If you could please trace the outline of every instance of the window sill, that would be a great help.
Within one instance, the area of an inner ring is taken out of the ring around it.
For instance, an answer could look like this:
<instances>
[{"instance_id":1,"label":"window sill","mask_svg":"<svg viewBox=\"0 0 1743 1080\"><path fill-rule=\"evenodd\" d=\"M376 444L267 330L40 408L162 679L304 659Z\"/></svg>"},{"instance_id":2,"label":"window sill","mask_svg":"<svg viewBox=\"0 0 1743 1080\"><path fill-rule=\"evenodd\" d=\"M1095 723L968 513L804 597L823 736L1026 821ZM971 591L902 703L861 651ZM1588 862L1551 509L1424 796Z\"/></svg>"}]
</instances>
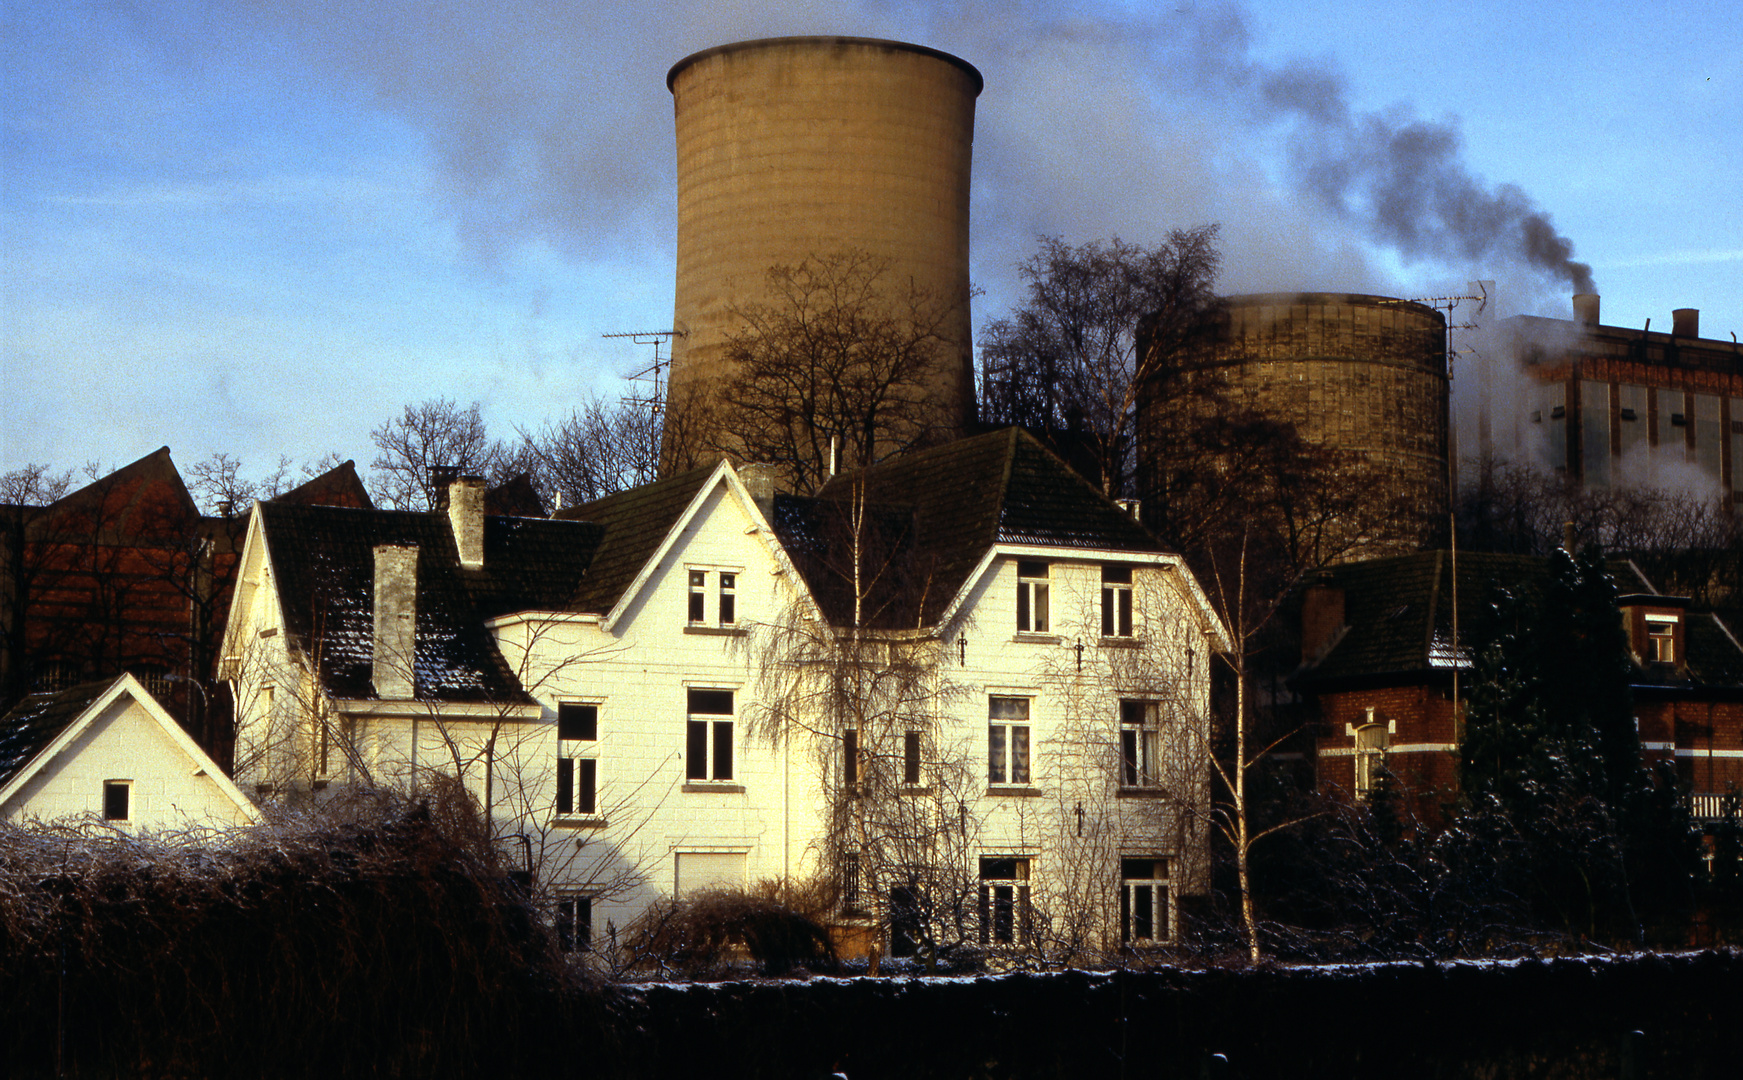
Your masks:
<instances>
[{"instance_id":1,"label":"window sill","mask_svg":"<svg viewBox=\"0 0 1743 1080\"><path fill-rule=\"evenodd\" d=\"M688 624L683 629L683 633L707 636L746 636L747 630L742 626L713 626L698 624Z\"/></svg>"},{"instance_id":2,"label":"window sill","mask_svg":"<svg viewBox=\"0 0 1743 1080\"><path fill-rule=\"evenodd\" d=\"M692 780L682 784L681 791L687 793L738 794L743 794L746 790L743 784L728 782L700 781Z\"/></svg>"},{"instance_id":3,"label":"window sill","mask_svg":"<svg viewBox=\"0 0 1743 1080\"><path fill-rule=\"evenodd\" d=\"M1114 637L1103 637L1099 639L1100 646L1104 648L1111 648L1138 649L1143 647L1144 643L1141 639L1131 636L1116 636Z\"/></svg>"},{"instance_id":4,"label":"window sill","mask_svg":"<svg viewBox=\"0 0 1743 1080\"><path fill-rule=\"evenodd\" d=\"M1121 785L1116 792L1116 798L1127 799L1152 799L1165 797L1166 793L1162 788L1155 786L1135 786Z\"/></svg>"},{"instance_id":5,"label":"window sill","mask_svg":"<svg viewBox=\"0 0 1743 1080\"><path fill-rule=\"evenodd\" d=\"M1018 631L1013 640L1020 643L1057 645L1061 643L1063 639L1057 635L1042 633Z\"/></svg>"},{"instance_id":6,"label":"window sill","mask_svg":"<svg viewBox=\"0 0 1743 1080\"><path fill-rule=\"evenodd\" d=\"M1026 785L1005 785L989 784L987 791L988 796L995 797L1040 797L1043 793L1040 788Z\"/></svg>"},{"instance_id":7,"label":"window sill","mask_svg":"<svg viewBox=\"0 0 1743 1080\"><path fill-rule=\"evenodd\" d=\"M608 825L607 819L602 815L560 815L553 817L551 825L558 828L602 828Z\"/></svg>"}]
</instances>

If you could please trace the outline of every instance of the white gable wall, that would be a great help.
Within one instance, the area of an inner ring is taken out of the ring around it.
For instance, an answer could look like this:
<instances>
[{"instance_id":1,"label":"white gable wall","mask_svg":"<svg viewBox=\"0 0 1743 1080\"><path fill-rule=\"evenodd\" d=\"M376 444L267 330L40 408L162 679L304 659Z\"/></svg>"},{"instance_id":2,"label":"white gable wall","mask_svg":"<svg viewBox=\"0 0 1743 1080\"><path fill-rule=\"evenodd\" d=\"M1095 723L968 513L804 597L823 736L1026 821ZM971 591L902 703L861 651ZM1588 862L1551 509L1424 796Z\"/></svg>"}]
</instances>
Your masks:
<instances>
[{"instance_id":1,"label":"white gable wall","mask_svg":"<svg viewBox=\"0 0 1743 1080\"><path fill-rule=\"evenodd\" d=\"M84 732L43 766L0 810L7 820L51 820L76 817L102 818L104 781L131 781L129 818L111 824L133 831L152 831L197 826L225 827L247 823L248 817L218 786L206 765L190 758L138 701L124 693L98 715Z\"/></svg>"}]
</instances>

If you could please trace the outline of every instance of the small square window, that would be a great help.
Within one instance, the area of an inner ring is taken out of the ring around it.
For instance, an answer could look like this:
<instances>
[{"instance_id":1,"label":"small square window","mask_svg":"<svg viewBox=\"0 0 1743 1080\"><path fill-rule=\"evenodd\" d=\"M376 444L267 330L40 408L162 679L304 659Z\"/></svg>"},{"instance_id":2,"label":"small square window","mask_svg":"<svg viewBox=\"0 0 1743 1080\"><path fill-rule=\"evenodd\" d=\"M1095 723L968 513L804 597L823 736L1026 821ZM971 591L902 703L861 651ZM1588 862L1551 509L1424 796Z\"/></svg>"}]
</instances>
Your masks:
<instances>
[{"instance_id":1,"label":"small square window","mask_svg":"<svg viewBox=\"0 0 1743 1080\"><path fill-rule=\"evenodd\" d=\"M594 704L563 702L558 704L558 736L561 741L595 741L598 737L598 706Z\"/></svg>"},{"instance_id":2,"label":"small square window","mask_svg":"<svg viewBox=\"0 0 1743 1080\"><path fill-rule=\"evenodd\" d=\"M106 821L130 821L130 795L131 781L117 780L103 782L103 816Z\"/></svg>"}]
</instances>

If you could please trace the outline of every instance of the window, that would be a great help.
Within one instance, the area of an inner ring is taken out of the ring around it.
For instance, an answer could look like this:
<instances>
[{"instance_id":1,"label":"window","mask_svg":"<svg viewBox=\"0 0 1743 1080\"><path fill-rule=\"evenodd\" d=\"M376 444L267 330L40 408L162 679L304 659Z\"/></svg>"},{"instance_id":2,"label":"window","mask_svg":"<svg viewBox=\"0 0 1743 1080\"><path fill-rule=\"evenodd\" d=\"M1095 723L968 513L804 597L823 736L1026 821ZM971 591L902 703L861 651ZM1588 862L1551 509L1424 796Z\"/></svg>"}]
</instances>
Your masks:
<instances>
[{"instance_id":1,"label":"window","mask_svg":"<svg viewBox=\"0 0 1743 1080\"><path fill-rule=\"evenodd\" d=\"M699 569L691 569L687 571L688 589L687 621L691 626L709 626L730 627L736 625L736 572ZM710 618L709 599L712 594L714 599L712 613ZM710 581L711 577L715 580L711 588Z\"/></svg>"},{"instance_id":2,"label":"window","mask_svg":"<svg viewBox=\"0 0 1743 1080\"><path fill-rule=\"evenodd\" d=\"M688 621L693 624L700 624L706 621L705 605L706 599L706 571L692 570L688 574L689 584Z\"/></svg>"},{"instance_id":3,"label":"window","mask_svg":"<svg viewBox=\"0 0 1743 1080\"><path fill-rule=\"evenodd\" d=\"M1121 899L1122 943L1138 943L1166 941L1172 937L1172 912L1169 889L1169 864L1167 858L1158 856L1121 858Z\"/></svg>"},{"instance_id":4,"label":"window","mask_svg":"<svg viewBox=\"0 0 1743 1080\"><path fill-rule=\"evenodd\" d=\"M1047 563L1038 561L1018 561L1017 630L1021 633L1048 633L1050 624L1049 615L1049 567Z\"/></svg>"},{"instance_id":5,"label":"window","mask_svg":"<svg viewBox=\"0 0 1743 1080\"><path fill-rule=\"evenodd\" d=\"M1030 780L1030 727L1030 700L1026 698L994 696L989 700L989 767L988 780L990 784L1028 784Z\"/></svg>"},{"instance_id":6,"label":"window","mask_svg":"<svg viewBox=\"0 0 1743 1080\"><path fill-rule=\"evenodd\" d=\"M842 853L840 873L840 891L841 909L844 914L858 914L861 910L861 866L859 853L850 851Z\"/></svg>"},{"instance_id":7,"label":"window","mask_svg":"<svg viewBox=\"0 0 1743 1080\"><path fill-rule=\"evenodd\" d=\"M1367 796L1372 790L1384 769L1384 756L1389 744L1388 729L1386 723L1369 723L1355 729L1355 789L1358 796Z\"/></svg>"},{"instance_id":8,"label":"window","mask_svg":"<svg viewBox=\"0 0 1743 1080\"><path fill-rule=\"evenodd\" d=\"M908 787L921 785L921 731L907 731L904 735L903 762L903 783Z\"/></svg>"},{"instance_id":9,"label":"window","mask_svg":"<svg viewBox=\"0 0 1743 1080\"><path fill-rule=\"evenodd\" d=\"M722 571L719 575L719 623L724 626L735 624L736 574Z\"/></svg>"},{"instance_id":10,"label":"window","mask_svg":"<svg viewBox=\"0 0 1743 1080\"><path fill-rule=\"evenodd\" d=\"M733 691L689 688L688 695L687 750L686 757L687 779L694 781L725 781L733 778Z\"/></svg>"},{"instance_id":11,"label":"window","mask_svg":"<svg viewBox=\"0 0 1743 1080\"><path fill-rule=\"evenodd\" d=\"M1160 702L1139 700L1121 700L1120 705L1121 730L1120 735L1121 762L1120 767L1120 784L1127 787L1148 786L1155 783L1157 759L1156 746L1159 735Z\"/></svg>"},{"instance_id":12,"label":"window","mask_svg":"<svg viewBox=\"0 0 1743 1080\"><path fill-rule=\"evenodd\" d=\"M590 951L592 934L592 909L593 899L589 897L571 897L558 900L556 925L559 947L564 951Z\"/></svg>"},{"instance_id":13,"label":"window","mask_svg":"<svg viewBox=\"0 0 1743 1080\"><path fill-rule=\"evenodd\" d=\"M594 756L580 756L592 749L584 744L596 742L598 735L598 705L563 701L558 706L558 746L556 809L558 815L592 815L597 813L597 761Z\"/></svg>"},{"instance_id":14,"label":"window","mask_svg":"<svg viewBox=\"0 0 1743 1080\"><path fill-rule=\"evenodd\" d=\"M1133 637L1132 598L1132 568L1128 566L1105 565L1102 569L1102 589L1101 596L1103 637Z\"/></svg>"},{"instance_id":15,"label":"window","mask_svg":"<svg viewBox=\"0 0 1743 1080\"><path fill-rule=\"evenodd\" d=\"M1648 659L1652 662L1671 664L1676 663L1675 635L1678 621L1676 616L1645 615L1648 647Z\"/></svg>"},{"instance_id":16,"label":"window","mask_svg":"<svg viewBox=\"0 0 1743 1080\"><path fill-rule=\"evenodd\" d=\"M858 729L848 728L843 733L843 782L850 789L857 787L860 781L860 750Z\"/></svg>"},{"instance_id":17,"label":"window","mask_svg":"<svg viewBox=\"0 0 1743 1080\"><path fill-rule=\"evenodd\" d=\"M103 782L103 816L106 821L130 821L130 796L131 780L111 780Z\"/></svg>"},{"instance_id":18,"label":"window","mask_svg":"<svg viewBox=\"0 0 1743 1080\"><path fill-rule=\"evenodd\" d=\"M982 945L1017 944L1028 941L1030 860L1026 858L982 856L979 861L979 897L980 941Z\"/></svg>"}]
</instances>

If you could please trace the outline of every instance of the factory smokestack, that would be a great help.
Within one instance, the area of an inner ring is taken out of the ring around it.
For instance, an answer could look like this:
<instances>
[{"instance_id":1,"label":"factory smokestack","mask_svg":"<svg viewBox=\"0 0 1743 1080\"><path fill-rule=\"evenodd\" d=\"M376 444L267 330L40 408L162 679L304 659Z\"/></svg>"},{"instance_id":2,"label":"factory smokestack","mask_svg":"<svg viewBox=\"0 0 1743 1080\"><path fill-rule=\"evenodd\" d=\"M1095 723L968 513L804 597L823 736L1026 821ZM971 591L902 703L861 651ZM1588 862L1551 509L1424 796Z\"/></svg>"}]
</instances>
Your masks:
<instances>
[{"instance_id":1,"label":"factory smokestack","mask_svg":"<svg viewBox=\"0 0 1743 1080\"><path fill-rule=\"evenodd\" d=\"M919 291L949 311L926 391L944 427L959 433L974 417L968 266L970 173L975 101L983 85L979 72L963 60L929 48L896 42L842 37L800 37L741 42L699 52L676 63L666 79L674 98L678 181L678 225L673 345L668 394L674 412L699 399L712 402L724 441L731 445L732 416L719 416L718 390L732 373L725 355L729 336L741 328L736 310L779 302L768 294L769 270L855 251L886 267L882 283L893 292ZM672 426L668 424L665 468L673 467Z\"/></svg>"},{"instance_id":2,"label":"factory smokestack","mask_svg":"<svg viewBox=\"0 0 1743 1080\"><path fill-rule=\"evenodd\" d=\"M1591 293L1580 293L1573 296L1572 301L1575 323L1584 326L1599 326L1600 300L1599 294Z\"/></svg>"},{"instance_id":3,"label":"factory smokestack","mask_svg":"<svg viewBox=\"0 0 1743 1080\"><path fill-rule=\"evenodd\" d=\"M1678 337L1699 338L1699 309L1689 308L1673 309L1673 335Z\"/></svg>"}]
</instances>

